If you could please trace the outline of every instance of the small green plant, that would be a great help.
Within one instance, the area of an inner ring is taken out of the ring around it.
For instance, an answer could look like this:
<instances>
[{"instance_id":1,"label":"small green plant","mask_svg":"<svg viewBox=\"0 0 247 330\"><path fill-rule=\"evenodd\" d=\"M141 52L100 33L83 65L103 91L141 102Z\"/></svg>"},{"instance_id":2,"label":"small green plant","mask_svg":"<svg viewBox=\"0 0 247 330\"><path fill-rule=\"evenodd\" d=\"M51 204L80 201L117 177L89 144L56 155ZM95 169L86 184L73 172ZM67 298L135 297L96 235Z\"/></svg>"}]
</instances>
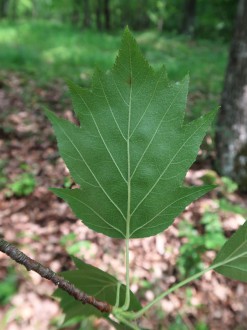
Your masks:
<instances>
[{"instance_id":1,"label":"small green plant","mask_svg":"<svg viewBox=\"0 0 247 330\"><path fill-rule=\"evenodd\" d=\"M172 323L171 325L170 323L168 330L186 330L190 329L185 323L180 315L178 315ZM208 330L208 329L207 325L203 322L197 322L195 325L194 330Z\"/></svg>"},{"instance_id":2,"label":"small green plant","mask_svg":"<svg viewBox=\"0 0 247 330\"><path fill-rule=\"evenodd\" d=\"M218 185L218 188L222 195L226 196L234 192L238 189L238 186L231 178L223 176L224 177L220 177L216 172L212 170L208 170L201 178L204 184L211 184Z\"/></svg>"},{"instance_id":3,"label":"small green plant","mask_svg":"<svg viewBox=\"0 0 247 330\"><path fill-rule=\"evenodd\" d=\"M178 215L193 201L213 189L214 185L195 186L191 187L182 184L187 171L196 158L202 140L215 117L217 111L212 111L188 123L183 121L188 89L188 77L177 83L169 82L164 66L155 72L144 58L130 32L126 29L123 36L122 44L113 69L106 74L97 69L93 77L92 89L84 89L70 82L69 83L75 113L80 123L80 127L58 117L48 110L47 115L53 125L58 142L59 151L77 185L75 189L63 188L51 188L53 192L68 203L78 218L82 219L84 224L95 231L116 239L123 239L125 243L125 261L126 275L124 284L114 276L75 257L73 259L77 269L61 273L63 277L83 292L84 305L66 293L64 285L54 293L59 299L67 322L74 318L83 318L91 316L103 317L117 329L142 329L139 320L147 311L169 294L212 270L236 280L247 281L247 222L225 243L211 265L184 279L160 294L144 307L130 289L129 243L132 239L153 236L167 229ZM211 215L203 220L203 224L207 229L206 236L218 227ZM59 285L62 281L51 271L48 279ZM203 245L208 249L217 244L212 237ZM9 248L8 243L0 240L0 247ZM46 271L40 264L35 264L36 268ZM26 267L32 269L33 262ZM93 304L97 300L101 304ZM25 259L22 253L21 260Z\"/></svg>"},{"instance_id":4,"label":"small green plant","mask_svg":"<svg viewBox=\"0 0 247 330\"><path fill-rule=\"evenodd\" d=\"M234 192L238 189L238 185L233 180L228 177L223 177L221 178L225 192L229 194Z\"/></svg>"},{"instance_id":5,"label":"small green plant","mask_svg":"<svg viewBox=\"0 0 247 330\"><path fill-rule=\"evenodd\" d=\"M187 239L187 242L182 245L180 249L180 256L177 261L177 266L180 274L182 278L193 275L198 272L202 270L204 267L201 257L206 251L210 250L214 250L218 251L224 244L226 239L224 235L220 221L219 215L211 212L206 212L203 216L199 223L203 225L203 233L199 233L197 229L193 225L187 221L181 222L179 226L179 236Z\"/></svg>"},{"instance_id":6,"label":"small green plant","mask_svg":"<svg viewBox=\"0 0 247 330\"><path fill-rule=\"evenodd\" d=\"M69 176L68 176L64 178L64 181L63 186L66 188L71 188L71 187L73 183L73 181L71 177Z\"/></svg>"},{"instance_id":7,"label":"small green plant","mask_svg":"<svg viewBox=\"0 0 247 330\"><path fill-rule=\"evenodd\" d=\"M17 277L13 267L11 267L7 269L7 275L4 280L3 279L0 283L0 305L4 305L8 303L13 295L16 293L17 289Z\"/></svg>"},{"instance_id":8,"label":"small green plant","mask_svg":"<svg viewBox=\"0 0 247 330\"><path fill-rule=\"evenodd\" d=\"M218 214L211 212L205 212L201 220L201 224L204 225L204 241L205 249L210 250L218 250L222 247L226 240L223 231L219 216Z\"/></svg>"},{"instance_id":9,"label":"small green plant","mask_svg":"<svg viewBox=\"0 0 247 330\"><path fill-rule=\"evenodd\" d=\"M18 197L30 195L34 190L36 186L36 181L33 175L29 173L25 173L20 176L12 183L8 185L9 190L8 195L9 196L14 195Z\"/></svg>"},{"instance_id":10,"label":"small green plant","mask_svg":"<svg viewBox=\"0 0 247 330\"><path fill-rule=\"evenodd\" d=\"M224 198L222 198L218 200L220 210L233 213L240 214L244 216L245 217L247 217L247 208L239 205L234 204L226 199Z\"/></svg>"},{"instance_id":11,"label":"small green plant","mask_svg":"<svg viewBox=\"0 0 247 330\"><path fill-rule=\"evenodd\" d=\"M81 241L76 241L76 234L72 233L69 233L69 234L62 236L62 238L60 240L61 245L64 246L64 247L69 254L73 256L83 256L84 253L89 253L91 257L93 255L90 253L91 243L91 242L87 240Z\"/></svg>"},{"instance_id":12,"label":"small green plant","mask_svg":"<svg viewBox=\"0 0 247 330\"><path fill-rule=\"evenodd\" d=\"M182 245L180 249L180 255L177 261L177 267L181 277L183 278L195 274L203 269L203 264L201 260L201 255L205 252L204 239L203 237L199 235L197 231L192 224L188 223L182 222L179 228L179 237L186 237L187 242Z\"/></svg>"},{"instance_id":13,"label":"small green plant","mask_svg":"<svg viewBox=\"0 0 247 330\"><path fill-rule=\"evenodd\" d=\"M0 189L2 189L6 186L7 182L7 178L4 172L5 164L6 166L6 161L0 160Z\"/></svg>"},{"instance_id":14,"label":"small green plant","mask_svg":"<svg viewBox=\"0 0 247 330\"><path fill-rule=\"evenodd\" d=\"M181 317L181 316L178 315L175 319L169 326L168 330L175 330L179 329L182 330L186 330L188 329L186 325L184 323Z\"/></svg>"}]
</instances>

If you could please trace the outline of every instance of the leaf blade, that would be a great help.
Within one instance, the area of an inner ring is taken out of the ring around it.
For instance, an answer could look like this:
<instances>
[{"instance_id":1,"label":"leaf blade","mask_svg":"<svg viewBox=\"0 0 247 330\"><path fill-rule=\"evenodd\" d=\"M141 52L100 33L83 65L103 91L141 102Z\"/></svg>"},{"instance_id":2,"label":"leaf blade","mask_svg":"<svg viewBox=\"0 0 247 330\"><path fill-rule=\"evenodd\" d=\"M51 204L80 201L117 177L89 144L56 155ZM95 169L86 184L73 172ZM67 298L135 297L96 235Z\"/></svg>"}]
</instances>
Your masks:
<instances>
[{"instance_id":1,"label":"leaf blade","mask_svg":"<svg viewBox=\"0 0 247 330\"><path fill-rule=\"evenodd\" d=\"M67 201L77 216L89 227L94 230L116 238L134 238L154 235L165 229L171 224L174 217L178 216L185 207L195 199L214 188L207 186L196 189L189 199L187 190L182 185L185 174L195 159L201 142L216 113L213 111L186 125L183 124L184 110L186 103L189 79L187 77L179 83L169 83L164 66L157 72L152 69L142 55L131 33L126 29L123 36L122 44L113 69L105 74L97 70L93 77L92 90L86 90L72 83L69 86L76 115L80 122L80 127L67 122L48 112L48 116L53 124L57 137L60 152L75 181L80 185L80 190L73 191L53 189L56 194ZM161 218L162 210L172 209L168 218ZM184 191L184 199L183 208L180 207L177 192L180 196ZM150 222L154 222L156 229L149 227ZM171 196L175 201L172 205Z\"/></svg>"},{"instance_id":2,"label":"leaf blade","mask_svg":"<svg viewBox=\"0 0 247 330\"><path fill-rule=\"evenodd\" d=\"M247 220L232 236L228 239L219 252L216 257L211 267L218 266L213 269L217 272L227 277L240 281L247 282ZM216 265L220 264L220 266Z\"/></svg>"},{"instance_id":3,"label":"leaf blade","mask_svg":"<svg viewBox=\"0 0 247 330\"><path fill-rule=\"evenodd\" d=\"M118 280L114 276L80 260L80 259L73 257L73 260L77 268L77 270L62 272L61 275L68 280L78 288L88 294L103 301L107 301L109 304L114 305L117 293ZM90 305L84 305L74 299L61 289L57 289L53 295L60 299L60 304L65 316L65 323L71 320L71 319L93 315L107 318L108 313L103 313L103 314L94 307ZM137 310L141 309L141 305L133 293L130 290L130 296L131 298L129 310ZM120 288L120 304L124 304L126 286L122 284Z\"/></svg>"}]
</instances>

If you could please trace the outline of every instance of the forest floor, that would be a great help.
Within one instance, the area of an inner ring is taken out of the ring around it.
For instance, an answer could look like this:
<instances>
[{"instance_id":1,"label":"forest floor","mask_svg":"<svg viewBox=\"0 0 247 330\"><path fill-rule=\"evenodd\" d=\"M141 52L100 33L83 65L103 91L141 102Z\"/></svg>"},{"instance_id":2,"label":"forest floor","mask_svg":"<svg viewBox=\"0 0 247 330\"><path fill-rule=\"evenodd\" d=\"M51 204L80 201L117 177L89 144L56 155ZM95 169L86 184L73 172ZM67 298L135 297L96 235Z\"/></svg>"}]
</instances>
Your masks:
<instances>
[{"instance_id":1,"label":"forest floor","mask_svg":"<svg viewBox=\"0 0 247 330\"><path fill-rule=\"evenodd\" d=\"M4 70L0 70L0 147L1 151L0 172L0 234L28 255L57 272L74 268L69 253L85 261L111 273L123 281L125 271L123 259L124 246L122 240L112 239L93 232L74 216L68 206L49 191L49 187L69 187L72 182L67 169L58 153L56 142L51 126L45 116L43 110L46 106L69 120L74 120L65 84L58 78L50 77L40 83L36 76L30 75L29 68L21 71L29 62L19 63L19 70L6 60L13 50L6 48ZM187 174L186 183L198 185L208 180L215 180L219 187L214 191L192 204L165 232L150 238L132 240L130 245L131 287L143 304L152 300L155 296L183 278L185 269L192 272L211 263L217 253L212 249L206 247L202 240L198 242L198 237L205 238L205 221L219 223L224 235L228 237L242 224L247 215L247 197L234 191L234 183L222 180L213 170L214 153L211 134L209 134L202 145L197 162ZM170 295L148 313L142 324L147 328L165 330L219 330L245 330L247 322L247 285L227 279L214 272L209 272L200 279ZM50 297L54 290L54 286L34 273L28 272L21 266L16 264L3 254L0 254L0 330L56 330L62 325L62 315L58 302ZM215 68L205 64L199 70L203 79L199 79L199 71L191 72L194 79L189 98L189 104L194 110L188 113L189 118L206 111L206 106L217 103L222 76L209 81L210 72ZM104 320L91 319L65 329L112 329ZM170 60L170 72L173 77L177 77L176 66L171 53ZM216 247L218 238L215 228L210 232L212 245ZM183 255L182 263L178 263L181 247L184 243L189 247ZM154 62L158 64L157 58L163 59L157 42ZM76 77L87 83L89 70L85 76ZM201 60L211 61L205 46L207 55L201 56ZM192 255L195 251L200 253L199 261ZM196 54L194 58L199 68L200 59ZM213 53L216 59L219 53L218 47ZM70 75L75 73L76 64ZM151 61L153 54L147 54ZM190 57L184 54L184 60ZM59 76L63 76L65 72L60 72ZM221 62L221 72L224 66ZM35 64L32 69L35 73ZM191 62L186 65L193 66Z\"/></svg>"},{"instance_id":2,"label":"forest floor","mask_svg":"<svg viewBox=\"0 0 247 330\"><path fill-rule=\"evenodd\" d=\"M93 232L76 219L67 205L47 189L52 186L62 187L70 182L69 173L59 155L51 127L44 115L42 108L47 105L68 119L72 119L71 104L66 100L61 104L65 87L60 81L46 89L36 86L34 81L25 81L19 73L1 72L0 107L1 120L0 135L2 179L6 179L0 194L0 229L6 240L12 242L31 257L56 271L66 270L74 267L67 253L73 254L87 262L110 272L123 280L125 270L123 264L123 242ZM225 329L246 329L247 319L246 309L247 303L247 285L229 280L210 271L201 279L165 298L162 303L150 312L144 323L152 329L220 329L223 323ZM137 293L143 303L153 300L154 295L166 289L178 280L179 274L177 264L180 246L186 239L179 237L178 223L184 220L200 233L201 229L200 220L205 212L218 213L226 236L230 236L244 220L243 216L234 212L221 210L216 197L225 192L221 190L212 193L196 202L185 211L168 230L154 237L143 239L135 239L131 243L132 290ZM1 299L2 303L0 310L0 329L9 330L47 330L57 329L61 321L61 312L57 302L50 297L54 289L52 284L33 273L28 272L1 253L0 258ZM201 184L201 178L210 168L210 162L201 149L198 164L187 174L187 183ZM20 194L23 194L24 188L31 186L32 193L27 196L17 196L11 189L11 183L17 182L24 173L31 174L36 181L33 187L31 183L24 183ZM226 197L234 205L241 205L247 208L247 197L232 193ZM111 329L102 321L95 320L81 326L81 329ZM210 264L216 253L210 249L201 256L205 265ZM23 97L30 94L30 100Z\"/></svg>"}]
</instances>

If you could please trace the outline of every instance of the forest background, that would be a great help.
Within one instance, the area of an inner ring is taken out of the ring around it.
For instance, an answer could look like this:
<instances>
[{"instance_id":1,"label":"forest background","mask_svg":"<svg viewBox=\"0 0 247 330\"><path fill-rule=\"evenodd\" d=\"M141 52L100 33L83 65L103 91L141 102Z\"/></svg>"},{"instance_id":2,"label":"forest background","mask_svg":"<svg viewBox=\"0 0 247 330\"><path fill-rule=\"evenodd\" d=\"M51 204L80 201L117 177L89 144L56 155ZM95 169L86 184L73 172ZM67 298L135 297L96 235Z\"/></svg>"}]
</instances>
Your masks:
<instances>
[{"instance_id":1,"label":"forest background","mask_svg":"<svg viewBox=\"0 0 247 330\"><path fill-rule=\"evenodd\" d=\"M201 0L141 0L137 1L105 0L0 0L0 223L0 233L30 256L56 271L71 269L73 265L68 255L74 255L98 267L123 276L122 242L94 233L77 221L67 205L47 190L50 186L73 187L73 181L59 155L51 127L44 115L44 108L49 108L70 120L74 120L65 80L69 79L85 87L89 87L94 68L109 70L113 64L120 42L123 29L127 24L131 29L147 59L156 69L165 64L171 80L177 81L190 72L190 88L185 121L191 120L220 105L224 108L224 92L227 88L228 60L231 56L230 45L242 38L235 32L238 22L242 24L237 7L245 11L244 1L226 0L205 1ZM197 161L188 173L186 180L188 184L216 183L218 188L189 207L176 221L174 226L153 238L135 240L131 243L133 276L132 289L144 304L176 281L196 272L213 260L215 253L225 241L244 221L247 215L247 183L222 168L220 145L220 126L232 120L238 108L232 106L229 112L210 130L201 147ZM214 273L210 273L200 280L166 298L159 307L147 316L146 325L152 329L195 329L200 330L219 329L223 323L225 329L246 329L247 286L224 278ZM58 303L50 297L54 289L51 284L10 261L7 257L0 254L0 330L34 330L58 329L62 324L62 318ZM110 329L102 320L88 319L67 327L66 329ZM247 115L247 103L240 117L243 122ZM247 77L236 77L236 81L246 84ZM243 31L247 30L246 26L242 26Z\"/></svg>"}]
</instances>

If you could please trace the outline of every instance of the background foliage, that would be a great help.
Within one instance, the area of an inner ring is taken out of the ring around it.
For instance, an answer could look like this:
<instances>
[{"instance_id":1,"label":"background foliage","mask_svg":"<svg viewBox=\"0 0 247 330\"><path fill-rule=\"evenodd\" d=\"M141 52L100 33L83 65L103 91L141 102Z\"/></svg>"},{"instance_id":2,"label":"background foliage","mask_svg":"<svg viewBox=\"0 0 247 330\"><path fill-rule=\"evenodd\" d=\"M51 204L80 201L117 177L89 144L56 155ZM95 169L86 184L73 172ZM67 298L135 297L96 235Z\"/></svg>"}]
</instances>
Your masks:
<instances>
[{"instance_id":1,"label":"background foliage","mask_svg":"<svg viewBox=\"0 0 247 330\"><path fill-rule=\"evenodd\" d=\"M104 262L104 270L122 273L121 245L115 240L104 240L99 236L94 236L81 227L61 201L57 201L48 191L49 185L70 188L74 183L58 157L54 138L42 111L46 106L72 121L71 107L64 81L68 78L83 86L90 86L90 77L95 67L100 67L104 72L111 67L118 48L123 27L129 25L146 57L156 69L165 62L170 80L181 80L189 71L190 77L189 102L186 112L186 120L191 120L219 106L229 45L235 16L237 1L233 0L195 1L196 9L191 31L187 25L185 6L190 1L180 0L139 1L103 0L0 0L0 135L1 149L0 176L0 229L10 241L20 244L27 252L58 271L73 268L64 250L100 268ZM209 262L222 241L234 232L246 216L246 196L238 194L236 184L227 178L221 178L214 172L213 161L215 157L214 126L202 144L196 164L186 179L186 184L218 184L219 188L210 197L202 200L189 209L174 227L152 240L146 240L141 244L137 239L132 248L135 258L133 266L137 265L132 284L146 303L152 296L152 292L157 294L177 279L184 277L186 272L193 273ZM152 323L149 327L171 329L201 329L219 328L224 320L226 329L244 329L246 322L246 313L240 309L246 304L245 295L246 287L219 277L206 278L183 291L176 297L172 295L150 317ZM0 263L1 290L0 329L10 329L14 326L20 329L57 329L61 324L61 315L47 297L53 290L49 285L27 276L24 271L9 264L9 260L2 259ZM105 325L90 319L82 321L81 325L74 325L69 329L103 329ZM194 250L201 253L194 258Z\"/></svg>"},{"instance_id":2,"label":"background foliage","mask_svg":"<svg viewBox=\"0 0 247 330\"><path fill-rule=\"evenodd\" d=\"M70 1L64 0L43 0L39 1L25 0L0 0L1 16L6 17L14 21L18 19L43 19L70 23L81 28L88 28L92 29L117 31L128 25L132 30L155 29L176 34L185 32L184 19L185 15L193 15L185 10L186 2L192 1L178 0L144 0L134 1L128 0L124 1L118 0L74 0ZM231 34L236 8L236 0L222 0L208 1L198 0L194 2L195 9L194 32L197 37L210 38L220 38L228 41Z\"/></svg>"}]
</instances>

